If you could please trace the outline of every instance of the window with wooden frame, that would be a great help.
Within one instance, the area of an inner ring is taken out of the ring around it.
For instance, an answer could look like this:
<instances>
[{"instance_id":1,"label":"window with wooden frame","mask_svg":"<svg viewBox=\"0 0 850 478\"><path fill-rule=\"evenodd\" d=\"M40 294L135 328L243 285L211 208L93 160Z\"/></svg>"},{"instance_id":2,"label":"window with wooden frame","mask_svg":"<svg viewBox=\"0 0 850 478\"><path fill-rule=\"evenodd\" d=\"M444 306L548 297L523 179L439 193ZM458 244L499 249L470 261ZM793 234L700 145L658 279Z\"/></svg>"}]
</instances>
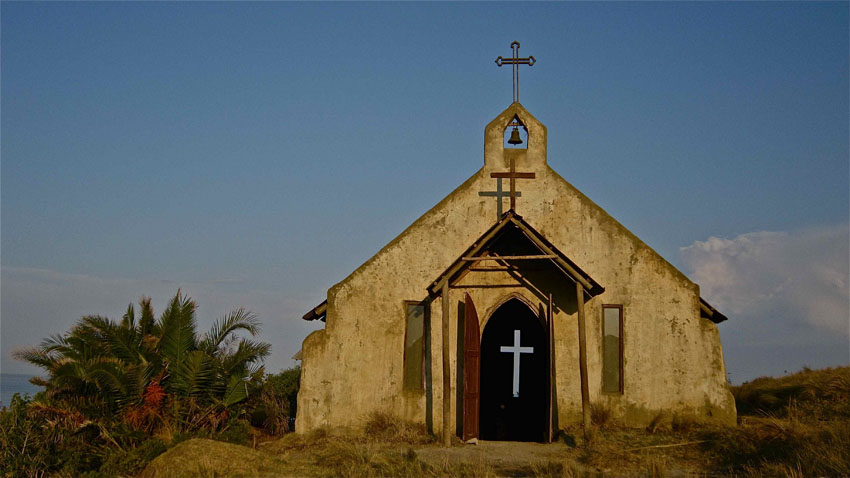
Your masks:
<instances>
[{"instance_id":1,"label":"window with wooden frame","mask_svg":"<svg viewBox=\"0 0 850 478\"><path fill-rule=\"evenodd\" d=\"M420 391L424 389L425 331L426 306L422 302L414 301L405 301L404 305L406 321L405 329L404 368L404 378L403 387L407 390Z\"/></svg>"},{"instance_id":2,"label":"window with wooden frame","mask_svg":"<svg viewBox=\"0 0 850 478\"><path fill-rule=\"evenodd\" d=\"M623 368L624 364L623 345L623 305L605 304L602 307L603 357L602 372L602 389L604 393L622 394L624 390Z\"/></svg>"}]
</instances>

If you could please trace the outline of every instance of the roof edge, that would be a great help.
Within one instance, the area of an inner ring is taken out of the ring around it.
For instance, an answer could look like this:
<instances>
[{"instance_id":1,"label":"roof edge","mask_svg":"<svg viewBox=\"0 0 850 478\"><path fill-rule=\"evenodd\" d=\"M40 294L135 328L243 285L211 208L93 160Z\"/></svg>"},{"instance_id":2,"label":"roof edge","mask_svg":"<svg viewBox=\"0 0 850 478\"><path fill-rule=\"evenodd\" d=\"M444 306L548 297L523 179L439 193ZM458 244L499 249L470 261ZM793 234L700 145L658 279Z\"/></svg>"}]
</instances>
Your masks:
<instances>
[{"instance_id":1,"label":"roof edge","mask_svg":"<svg viewBox=\"0 0 850 478\"><path fill-rule=\"evenodd\" d=\"M327 299L306 313L301 319L309 321L316 320L326 321L327 310L328 304Z\"/></svg>"},{"instance_id":2,"label":"roof edge","mask_svg":"<svg viewBox=\"0 0 850 478\"><path fill-rule=\"evenodd\" d=\"M717 324L724 321L728 320L728 317L718 311L706 301L701 297L699 298L700 308L700 316L708 319Z\"/></svg>"}]
</instances>

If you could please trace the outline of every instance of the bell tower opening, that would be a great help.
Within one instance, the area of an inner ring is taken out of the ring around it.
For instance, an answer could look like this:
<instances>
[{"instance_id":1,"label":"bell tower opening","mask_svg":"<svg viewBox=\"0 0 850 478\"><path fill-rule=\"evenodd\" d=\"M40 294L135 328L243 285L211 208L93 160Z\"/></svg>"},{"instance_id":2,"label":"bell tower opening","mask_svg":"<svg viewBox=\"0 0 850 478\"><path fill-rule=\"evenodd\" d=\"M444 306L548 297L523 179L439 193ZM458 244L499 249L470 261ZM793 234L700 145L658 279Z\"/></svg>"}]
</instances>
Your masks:
<instances>
[{"instance_id":1,"label":"bell tower opening","mask_svg":"<svg viewBox=\"0 0 850 478\"><path fill-rule=\"evenodd\" d=\"M504 147L514 149L528 149L528 130L516 114L511 122L506 127L504 131Z\"/></svg>"},{"instance_id":2,"label":"bell tower opening","mask_svg":"<svg viewBox=\"0 0 850 478\"><path fill-rule=\"evenodd\" d=\"M485 325L480 350L480 401L479 416L480 436L482 440L533 441L541 442L546 441L548 413L547 397L549 368L548 349L545 328L535 313L523 302L515 298L507 301L495 311Z\"/></svg>"}]
</instances>

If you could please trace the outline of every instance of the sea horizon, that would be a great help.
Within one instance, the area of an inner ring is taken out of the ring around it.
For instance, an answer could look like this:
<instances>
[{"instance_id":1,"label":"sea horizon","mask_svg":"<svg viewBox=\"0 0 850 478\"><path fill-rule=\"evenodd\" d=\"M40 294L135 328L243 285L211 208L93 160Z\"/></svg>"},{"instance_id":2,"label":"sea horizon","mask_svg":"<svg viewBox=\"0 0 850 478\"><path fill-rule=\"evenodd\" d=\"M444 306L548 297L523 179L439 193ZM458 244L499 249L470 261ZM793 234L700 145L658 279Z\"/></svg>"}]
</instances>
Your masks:
<instances>
[{"instance_id":1,"label":"sea horizon","mask_svg":"<svg viewBox=\"0 0 850 478\"><path fill-rule=\"evenodd\" d=\"M43 388L32 384L28 381L35 375L26 374L0 373L0 407L8 407L15 393L23 395L28 394L31 398Z\"/></svg>"}]
</instances>

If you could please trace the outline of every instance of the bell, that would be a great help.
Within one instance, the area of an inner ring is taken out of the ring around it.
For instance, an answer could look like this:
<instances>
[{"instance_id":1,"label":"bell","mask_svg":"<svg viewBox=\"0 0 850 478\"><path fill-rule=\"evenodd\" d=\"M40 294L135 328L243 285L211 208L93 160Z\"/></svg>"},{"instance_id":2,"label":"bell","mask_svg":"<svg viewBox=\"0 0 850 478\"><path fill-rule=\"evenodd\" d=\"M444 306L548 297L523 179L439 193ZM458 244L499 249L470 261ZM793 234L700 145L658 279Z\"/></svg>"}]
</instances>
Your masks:
<instances>
[{"instance_id":1,"label":"bell","mask_svg":"<svg viewBox=\"0 0 850 478\"><path fill-rule=\"evenodd\" d=\"M522 144L523 142L521 138L518 130L515 126L508 141L509 144L515 145Z\"/></svg>"}]
</instances>

